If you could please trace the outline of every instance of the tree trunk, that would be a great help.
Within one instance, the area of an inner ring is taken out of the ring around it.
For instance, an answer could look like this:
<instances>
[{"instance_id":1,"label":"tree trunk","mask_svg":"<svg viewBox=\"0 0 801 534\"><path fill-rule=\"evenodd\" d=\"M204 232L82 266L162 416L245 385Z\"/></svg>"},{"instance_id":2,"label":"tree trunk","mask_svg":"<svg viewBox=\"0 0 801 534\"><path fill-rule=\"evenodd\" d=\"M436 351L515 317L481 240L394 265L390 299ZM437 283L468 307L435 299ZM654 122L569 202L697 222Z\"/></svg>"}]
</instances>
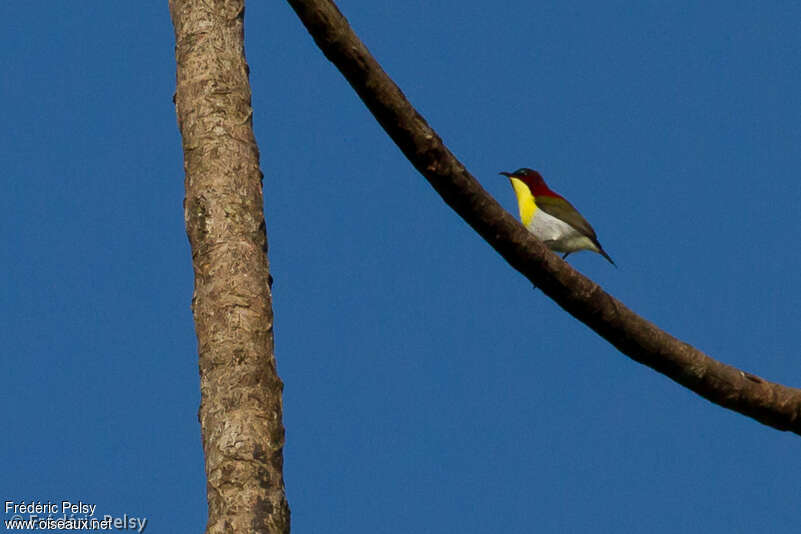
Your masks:
<instances>
[{"instance_id":1,"label":"tree trunk","mask_svg":"<svg viewBox=\"0 0 801 534\"><path fill-rule=\"evenodd\" d=\"M277 374L274 354L272 305L259 154L252 128L251 94L244 52L244 0L169 0L169 6L175 30L177 71L176 110L183 143L186 194L184 205L186 227L191 246L195 281L192 305L198 341L201 400L199 413L205 458L209 514L206 533L289 533L289 512L282 475L284 434L282 419L282 383Z\"/></svg>"}]
</instances>

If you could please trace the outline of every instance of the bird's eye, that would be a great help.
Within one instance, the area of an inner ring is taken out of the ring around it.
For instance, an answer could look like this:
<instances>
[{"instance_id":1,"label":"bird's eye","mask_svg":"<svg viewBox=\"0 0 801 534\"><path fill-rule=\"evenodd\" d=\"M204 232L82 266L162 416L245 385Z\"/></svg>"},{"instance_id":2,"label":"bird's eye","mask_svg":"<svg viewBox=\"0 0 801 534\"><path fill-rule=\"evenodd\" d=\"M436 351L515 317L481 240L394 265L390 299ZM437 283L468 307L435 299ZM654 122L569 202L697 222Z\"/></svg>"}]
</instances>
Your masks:
<instances>
[{"instance_id":1,"label":"bird's eye","mask_svg":"<svg viewBox=\"0 0 801 534\"><path fill-rule=\"evenodd\" d=\"M514 175L519 176L524 176L528 174L528 169L524 168L521 168L514 172Z\"/></svg>"}]
</instances>

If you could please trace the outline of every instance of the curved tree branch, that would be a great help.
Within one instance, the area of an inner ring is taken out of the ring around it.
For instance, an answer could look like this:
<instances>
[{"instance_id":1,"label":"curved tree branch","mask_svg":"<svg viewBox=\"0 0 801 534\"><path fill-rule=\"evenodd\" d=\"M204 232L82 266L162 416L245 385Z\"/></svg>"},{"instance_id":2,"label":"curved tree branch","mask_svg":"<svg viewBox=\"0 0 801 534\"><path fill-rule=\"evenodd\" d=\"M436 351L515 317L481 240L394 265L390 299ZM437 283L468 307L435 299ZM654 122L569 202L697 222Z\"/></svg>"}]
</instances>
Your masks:
<instances>
[{"instance_id":1,"label":"curved tree branch","mask_svg":"<svg viewBox=\"0 0 801 534\"><path fill-rule=\"evenodd\" d=\"M801 390L773 383L713 359L688 344L677 339L635 313L552 253L491 197L444 145L439 137L413 107L355 34L331 0L287 0L327 58L339 69L385 130L416 168L450 206L514 267L568 312L587 325L629 357L660 372L712 402L753 418L777 429L801 434Z\"/></svg>"}]
</instances>

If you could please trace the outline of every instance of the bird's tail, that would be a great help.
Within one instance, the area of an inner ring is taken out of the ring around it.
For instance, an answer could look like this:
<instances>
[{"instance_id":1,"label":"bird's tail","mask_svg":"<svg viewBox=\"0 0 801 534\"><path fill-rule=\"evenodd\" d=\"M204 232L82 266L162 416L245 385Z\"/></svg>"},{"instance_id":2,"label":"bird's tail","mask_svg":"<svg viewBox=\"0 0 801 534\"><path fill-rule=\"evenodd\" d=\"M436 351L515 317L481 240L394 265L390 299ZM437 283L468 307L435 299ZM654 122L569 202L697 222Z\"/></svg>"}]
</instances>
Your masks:
<instances>
[{"instance_id":1,"label":"bird's tail","mask_svg":"<svg viewBox=\"0 0 801 534\"><path fill-rule=\"evenodd\" d=\"M599 253L614 266L617 268L617 266L615 263L602 247L599 244L598 249L599 247Z\"/></svg>"}]
</instances>

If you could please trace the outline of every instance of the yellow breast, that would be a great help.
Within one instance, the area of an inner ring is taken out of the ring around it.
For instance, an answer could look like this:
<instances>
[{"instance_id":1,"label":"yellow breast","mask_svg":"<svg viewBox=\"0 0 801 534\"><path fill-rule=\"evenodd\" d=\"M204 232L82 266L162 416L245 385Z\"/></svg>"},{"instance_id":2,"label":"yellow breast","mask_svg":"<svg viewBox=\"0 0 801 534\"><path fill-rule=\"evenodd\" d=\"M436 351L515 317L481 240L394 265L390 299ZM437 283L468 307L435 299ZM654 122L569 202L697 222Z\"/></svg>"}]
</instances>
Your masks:
<instances>
[{"instance_id":1,"label":"yellow breast","mask_svg":"<svg viewBox=\"0 0 801 534\"><path fill-rule=\"evenodd\" d=\"M517 198L521 222L527 227L529 226L536 210L538 209L534 197L529 188L525 183L515 177L511 177L510 179Z\"/></svg>"}]
</instances>

